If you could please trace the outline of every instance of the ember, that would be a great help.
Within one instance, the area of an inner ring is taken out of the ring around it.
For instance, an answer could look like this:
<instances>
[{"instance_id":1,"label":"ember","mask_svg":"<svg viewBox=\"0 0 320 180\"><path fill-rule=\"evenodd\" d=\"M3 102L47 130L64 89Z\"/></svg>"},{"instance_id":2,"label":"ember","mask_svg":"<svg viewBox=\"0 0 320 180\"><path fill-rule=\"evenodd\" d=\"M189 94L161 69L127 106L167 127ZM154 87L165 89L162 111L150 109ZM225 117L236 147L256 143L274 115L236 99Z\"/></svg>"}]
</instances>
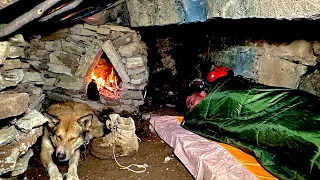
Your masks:
<instances>
[{"instance_id":1,"label":"ember","mask_svg":"<svg viewBox=\"0 0 320 180\"><path fill-rule=\"evenodd\" d=\"M97 90L98 88L100 94L106 97L115 98L113 99L117 99L121 98L119 93L121 89L118 85L119 81L119 77L118 79L116 72L114 70L113 66L104 59L100 57L98 64L93 70L91 74L91 78L97 85Z\"/></svg>"}]
</instances>

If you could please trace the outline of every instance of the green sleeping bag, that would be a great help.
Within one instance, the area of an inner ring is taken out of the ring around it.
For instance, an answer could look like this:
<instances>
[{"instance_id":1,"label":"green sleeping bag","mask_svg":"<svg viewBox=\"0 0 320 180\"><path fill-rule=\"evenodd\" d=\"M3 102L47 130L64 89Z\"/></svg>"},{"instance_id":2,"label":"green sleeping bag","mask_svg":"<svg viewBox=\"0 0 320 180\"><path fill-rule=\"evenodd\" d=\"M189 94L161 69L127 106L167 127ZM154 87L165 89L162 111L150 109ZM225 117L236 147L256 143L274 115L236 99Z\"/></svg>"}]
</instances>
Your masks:
<instances>
[{"instance_id":1,"label":"green sleeping bag","mask_svg":"<svg viewBox=\"0 0 320 180\"><path fill-rule=\"evenodd\" d=\"M228 144L240 149L249 154L253 155L264 168L275 176L281 179L320 179L320 102L319 97L304 91L300 90L268 86L252 82L240 77L221 77L213 83L207 96L196 106L186 114L182 126L187 129L206 138Z\"/></svg>"}]
</instances>

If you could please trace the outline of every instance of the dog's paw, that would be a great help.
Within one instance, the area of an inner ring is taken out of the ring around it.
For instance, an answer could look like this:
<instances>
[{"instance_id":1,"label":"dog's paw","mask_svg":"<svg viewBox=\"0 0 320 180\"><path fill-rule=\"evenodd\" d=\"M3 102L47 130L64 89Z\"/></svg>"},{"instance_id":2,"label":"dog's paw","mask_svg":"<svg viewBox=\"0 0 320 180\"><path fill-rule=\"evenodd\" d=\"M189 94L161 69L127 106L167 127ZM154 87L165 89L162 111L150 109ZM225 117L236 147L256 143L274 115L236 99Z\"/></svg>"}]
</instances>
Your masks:
<instances>
[{"instance_id":1,"label":"dog's paw","mask_svg":"<svg viewBox=\"0 0 320 180\"><path fill-rule=\"evenodd\" d=\"M50 176L50 180L63 180L63 178L61 174L59 173L55 173L57 174L53 174Z\"/></svg>"},{"instance_id":2,"label":"dog's paw","mask_svg":"<svg viewBox=\"0 0 320 180\"><path fill-rule=\"evenodd\" d=\"M79 178L77 174L75 173L72 173L68 174L68 175L66 179L67 180L79 180Z\"/></svg>"}]
</instances>

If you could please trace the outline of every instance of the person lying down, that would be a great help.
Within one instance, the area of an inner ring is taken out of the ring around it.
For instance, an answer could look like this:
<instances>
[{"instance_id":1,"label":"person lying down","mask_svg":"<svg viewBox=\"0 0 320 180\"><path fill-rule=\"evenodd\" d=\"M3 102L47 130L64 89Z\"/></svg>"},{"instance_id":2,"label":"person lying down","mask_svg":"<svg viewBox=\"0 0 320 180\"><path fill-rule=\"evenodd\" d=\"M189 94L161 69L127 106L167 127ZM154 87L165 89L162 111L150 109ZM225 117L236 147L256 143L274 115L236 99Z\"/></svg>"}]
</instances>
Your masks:
<instances>
[{"instance_id":1,"label":"person lying down","mask_svg":"<svg viewBox=\"0 0 320 180\"><path fill-rule=\"evenodd\" d=\"M239 76L223 76L213 81L207 91L197 91L186 97L186 106L190 109L186 114L182 123L182 127L209 139L231 145L249 154L253 155L262 166L276 177L280 179L320 179L320 102L319 97L301 90L269 86L256 83Z\"/></svg>"}]
</instances>

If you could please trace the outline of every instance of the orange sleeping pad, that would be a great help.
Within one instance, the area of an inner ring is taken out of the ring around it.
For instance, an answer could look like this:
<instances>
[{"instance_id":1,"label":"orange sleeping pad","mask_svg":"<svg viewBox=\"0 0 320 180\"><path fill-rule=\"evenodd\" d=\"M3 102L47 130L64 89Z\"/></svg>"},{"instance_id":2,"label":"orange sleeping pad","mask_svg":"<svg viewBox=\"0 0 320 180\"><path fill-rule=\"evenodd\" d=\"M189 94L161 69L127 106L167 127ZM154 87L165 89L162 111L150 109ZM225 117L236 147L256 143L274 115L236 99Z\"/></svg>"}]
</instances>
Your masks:
<instances>
[{"instance_id":1,"label":"orange sleeping pad","mask_svg":"<svg viewBox=\"0 0 320 180\"><path fill-rule=\"evenodd\" d=\"M254 157L234 147L223 143L218 143L224 148L236 159L253 174L260 180L276 180L279 179L275 177L264 169L257 161ZM176 119L181 123L183 120L183 116L172 116Z\"/></svg>"}]
</instances>

